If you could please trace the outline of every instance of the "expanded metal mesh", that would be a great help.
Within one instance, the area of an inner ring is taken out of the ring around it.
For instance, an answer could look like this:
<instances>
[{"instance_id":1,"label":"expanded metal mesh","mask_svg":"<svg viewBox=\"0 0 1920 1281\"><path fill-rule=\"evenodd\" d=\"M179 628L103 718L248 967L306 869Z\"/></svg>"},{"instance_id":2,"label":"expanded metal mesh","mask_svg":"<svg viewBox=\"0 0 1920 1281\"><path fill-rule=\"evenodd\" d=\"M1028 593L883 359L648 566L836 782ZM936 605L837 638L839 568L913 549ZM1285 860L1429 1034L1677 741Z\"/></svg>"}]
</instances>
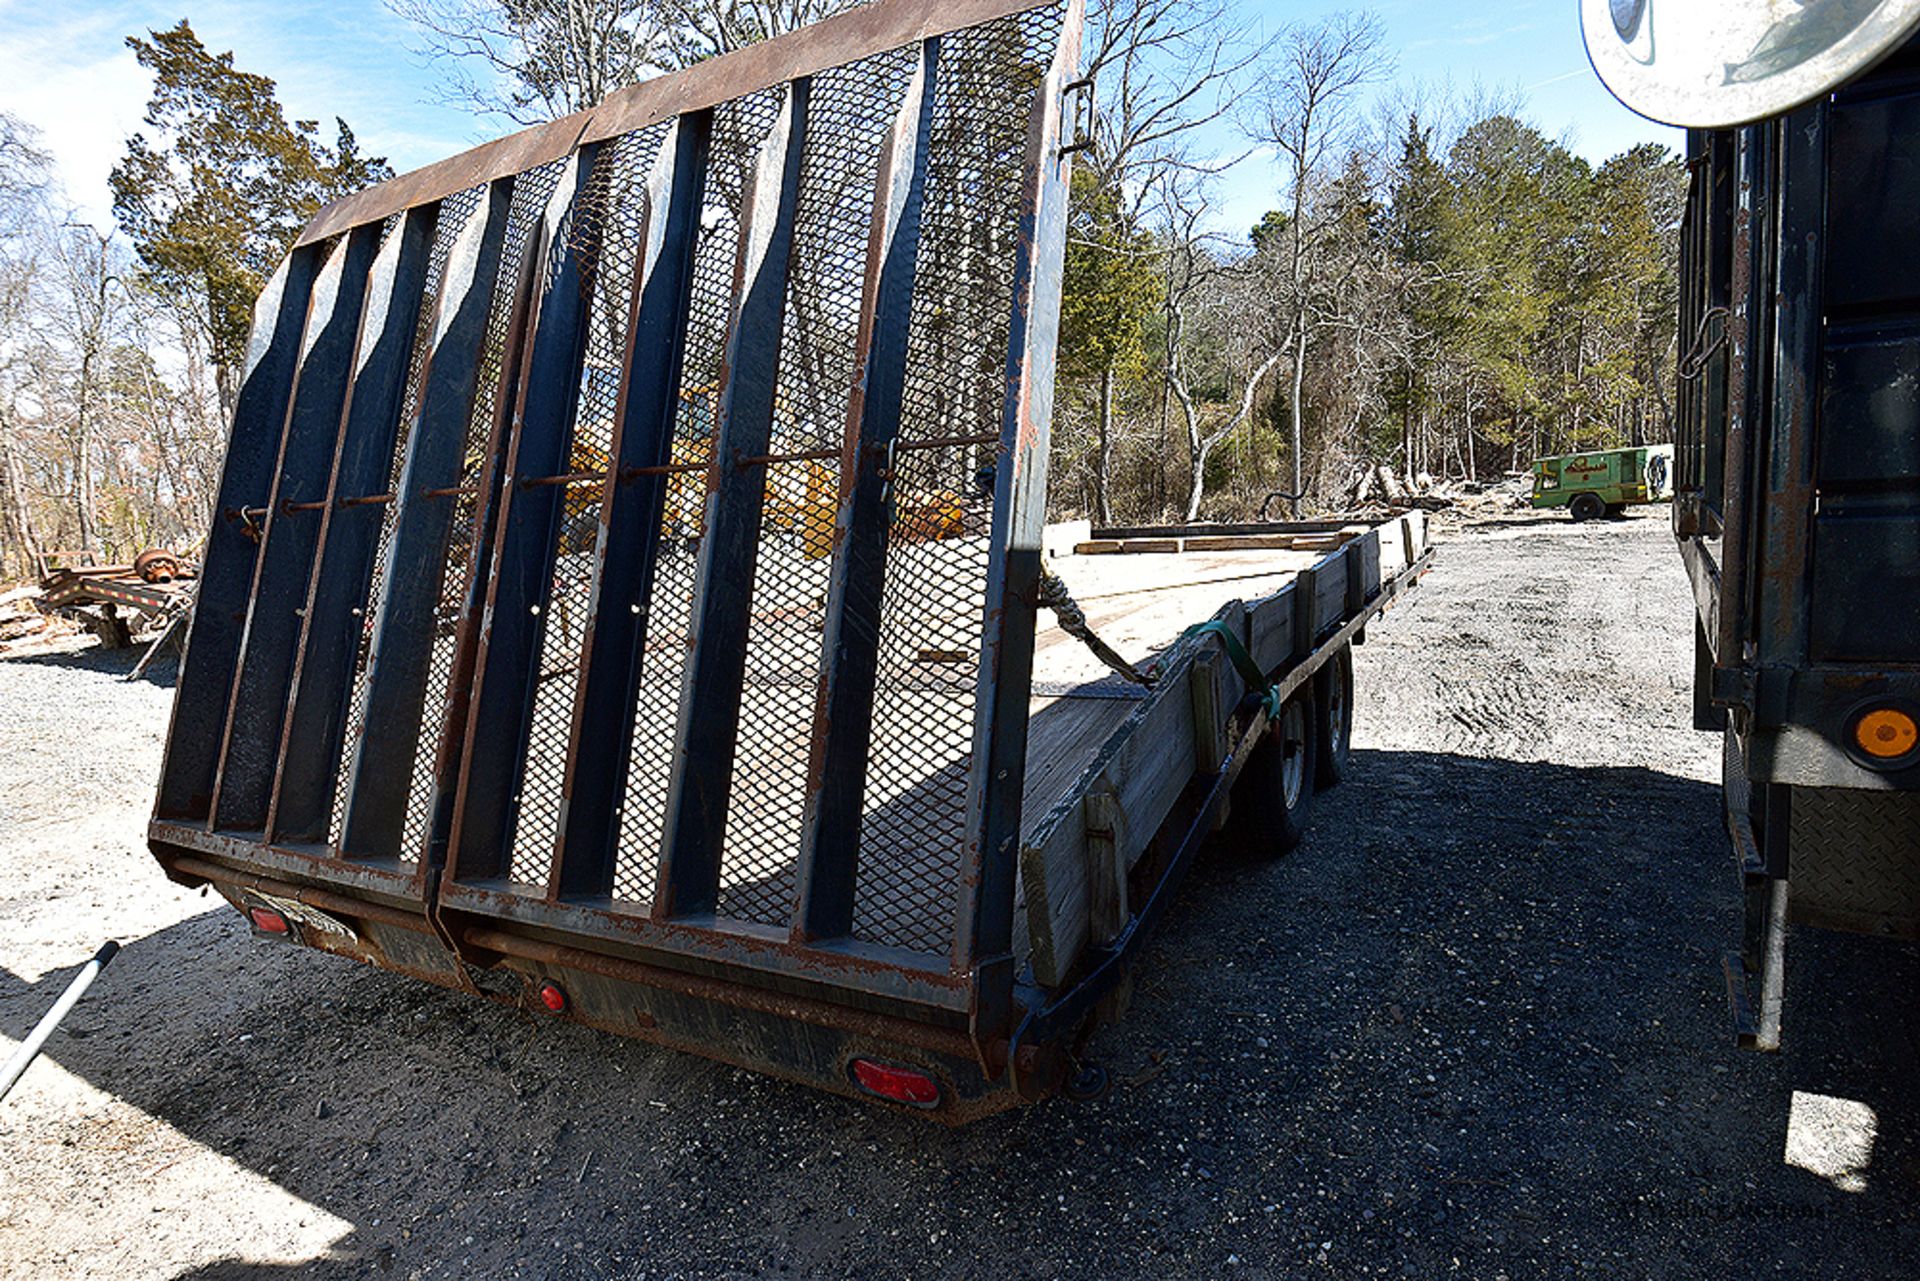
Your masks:
<instances>
[{"instance_id":1,"label":"expanded metal mesh","mask_svg":"<svg viewBox=\"0 0 1920 1281\"><path fill-rule=\"evenodd\" d=\"M879 662L856 888L854 934L861 939L930 952L946 950L954 930L960 855L968 837L968 788L992 516L995 444L1003 414L1017 226L1031 96L1060 33L1063 10L1053 6L944 36L934 100L932 151L921 231L880 635Z\"/></svg>"},{"instance_id":2,"label":"expanded metal mesh","mask_svg":"<svg viewBox=\"0 0 1920 1281\"><path fill-rule=\"evenodd\" d=\"M451 249L481 204L486 188L474 187L448 197L440 203L412 348L401 415L390 461L386 493L399 491L411 433L418 417L431 338ZM369 656L377 607L385 592L390 547L399 510L391 501L378 508L381 521L369 584L358 616L359 626L347 714L343 768L334 775L328 834L329 843L338 851L343 835L347 789L345 783L364 733ZM417 852L411 847L398 852L403 858Z\"/></svg>"},{"instance_id":3,"label":"expanded metal mesh","mask_svg":"<svg viewBox=\"0 0 1920 1281\"><path fill-rule=\"evenodd\" d=\"M663 125L618 138L603 150L586 188L578 196L568 232L569 244L590 284L585 358L565 473L599 478L610 468L615 440L615 419L628 337L629 305L647 211L647 176L668 131ZM594 566L605 479L581 479L565 486L555 536L553 570L541 614L542 630L532 716L508 877L523 884L544 885L559 838L568 750L595 583ZM584 744L584 751L610 751L606 744Z\"/></svg>"},{"instance_id":4,"label":"expanded metal mesh","mask_svg":"<svg viewBox=\"0 0 1920 1281\"><path fill-rule=\"evenodd\" d=\"M642 605L645 632L615 870L614 897L637 902L651 900L658 863L680 711L681 687L691 640L698 542L704 530L705 474L689 470L667 477L667 495L650 598ZM780 91L768 90L726 103L716 110L684 346L680 400L670 453L673 465L706 464L712 453L740 230L740 204L754 156L780 110Z\"/></svg>"},{"instance_id":5,"label":"expanded metal mesh","mask_svg":"<svg viewBox=\"0 0 1920 1281\"><path fill-rule=\"evenodd\" d=\"M481 352L473 413L469 421L458 492L442 500L456 504L435 610L420 743L412 764L401 849L404 856L415 856L423 849L429 834L435 785L433 746L444 726L458 641L458 622L469 590L476 540L473 536L488 445L492 435L501 373L524 251L569 160L561 159L527 172L515 179L499 272L495 281Z\"/></svg>"},{"instance_id":6,"label":"expanded metal mesh","mask_svg":"<svg viewBox=\"0 0 1920 1281\"><path fill-rule=\"evenodd\" d=\"M721 871L719 909L724 916L778 926L791 919L802 824L840 485L840 459L856 368L856 344L879 157L917 63L917 51L897 51L816 76L810 89L769 455L829 454L767 464L739 728L737 732Z\"/></svg>"},{"instance_id":7,"label":"expanded metal mesh","mask_svg":"<svg viewBox=\"0 0 1920 1281\"><path fill-rule=\"evenodd\" d=\"M900 427L892 462L885 571L876 625L852 640L878 647L858 854L852 931L857 939L939 957L952 947L961 855L970 837L970 785L993 517L994 466L1005 407L1013 280L1033 97L1061 36L1065 6L1054 5L941 36L933 77ZM552 571L538 609L537 666L505 864L509 889L544 892L561 851L570 751L628 753L617 815L612 897L631 911L649 903L666 849L665 817L688 712L683 706L709 483L733 483L743 462L711 470L737 293L744 193L790 88L777 85L715 107L682 344L681 379L650 590L641 604L636 709L628 742L576 742L604 495L615 487L616 421L650 172L670 131L665 123L606 142L562 229L589 290L585 354L549 547ZM792 919L824 675L837 658L823 649L839 542L847 443L880 165L922 61L919 46L875 54L811 77L766 458L752 463L765 481L751 581L711 585L748 598L745 663L720 856L718 915L780 929ZM458 487L451 535L442 562L419 738L411 762L401 858L418 857L430 836L437 741L445 734L461 613L475 587L476 520L489 460L505 462L496 401L523 252L571 156L518 175L490 303ZM417 411L427 328L452 240L483 205L484 187L444 201L407 395L407 425ZM347 742L359 743L369 678L364 637L353 680ZM397 504L386 507L367 615L382 597ZM336 795L331 830L337 845L345 819ZM397 489L406 448L402 439L391 472Z\"/></svg>"}]
</instances>

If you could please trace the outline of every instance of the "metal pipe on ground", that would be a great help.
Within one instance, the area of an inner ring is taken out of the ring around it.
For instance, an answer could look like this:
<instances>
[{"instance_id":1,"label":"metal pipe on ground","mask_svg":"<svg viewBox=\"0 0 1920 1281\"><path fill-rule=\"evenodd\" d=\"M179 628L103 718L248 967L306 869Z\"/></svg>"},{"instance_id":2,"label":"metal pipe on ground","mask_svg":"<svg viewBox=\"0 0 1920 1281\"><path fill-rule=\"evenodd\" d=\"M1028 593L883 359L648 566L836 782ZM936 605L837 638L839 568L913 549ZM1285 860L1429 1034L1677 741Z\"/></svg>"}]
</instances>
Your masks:
<instances>
[{"instance_id":1,"label":"metal pipe on ground","mask_svg":"<svg viewBox=\"0 0 1920 1281\"><path fill-rule=\"evenodd\" d=\"M104 944L73 978L55 1003L42 1018L0 1071L0 1101L4 1099L42 1049L47 1040L89 988L95 979L121 948L118 942L110 940Z\"/></svg>"}]
</instances>

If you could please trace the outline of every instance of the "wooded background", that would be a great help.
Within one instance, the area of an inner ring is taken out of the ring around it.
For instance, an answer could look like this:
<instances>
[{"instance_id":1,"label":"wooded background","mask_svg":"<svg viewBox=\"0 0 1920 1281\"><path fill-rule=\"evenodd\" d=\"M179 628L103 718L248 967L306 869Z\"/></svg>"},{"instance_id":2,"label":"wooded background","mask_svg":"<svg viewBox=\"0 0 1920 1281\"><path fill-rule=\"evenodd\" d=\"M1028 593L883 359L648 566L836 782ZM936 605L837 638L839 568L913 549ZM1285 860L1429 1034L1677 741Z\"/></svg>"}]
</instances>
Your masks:
<instances>
[{"instance_id":1,"label":"wooded background","mask_svg":"<svg viewBox=\"0 0 1920 1281\"><path fill-rule=\"evenodd\" d=\"M1107 521L1248 517L1260 511L1310 513L1340 506L1365 468L1384 466L1412 484L1495 477L1541 454L1669 439L1683 163L1661 146L1639 146L1594 166L1528 123L1518 100L1398 82L1382 26L1360 11L1261 34L1232 0L1092 0L1086 54L1096 93L1074 179L1050 493L1055 514ZM0 113L0 581L35 576L48 564L119 563L151 545L193 553L207 525L253 298L303 221L325 201L390 175L385 161L363 155L347 122L287 121L271 82L206 49L187 23L128 39L155 84L145 121L112 174L115 227L94 227L76 219L32 130ZM448 97L508 127L578 110L619 87L847 8L833 0L389 0L412 23ZM1219 174L1233 161L1270 165L1274 207L1252 229L1219 227Z\"/></svg>"}]
</instances>

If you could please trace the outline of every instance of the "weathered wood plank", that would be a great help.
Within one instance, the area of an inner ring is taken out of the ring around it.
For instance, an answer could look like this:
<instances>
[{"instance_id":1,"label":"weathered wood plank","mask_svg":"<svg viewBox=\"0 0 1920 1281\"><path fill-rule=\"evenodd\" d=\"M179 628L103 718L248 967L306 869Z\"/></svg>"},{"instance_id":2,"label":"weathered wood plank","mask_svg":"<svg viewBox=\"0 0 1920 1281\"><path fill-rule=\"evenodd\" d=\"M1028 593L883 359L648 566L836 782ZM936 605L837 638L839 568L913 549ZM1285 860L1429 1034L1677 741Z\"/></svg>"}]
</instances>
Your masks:
<instances>
[{"instance_id":1,"label":"weathered wood plank","mask_svg":"<svg viewBox=\"0 0 1920 1281\"><path fill-rule=\"evenodd\" d=\"M1101 887L1091 872L1105 837L1088 823L1086 798L1097 790L1109 794L1120 815L1112 845L1121 876L1131 869L1196 772L1216 771L1223 766L1230 713L1244 697L1247 686L1216 640L1204 636L1181 642L1162 655L1160 679L1144 701L1106 705L1132 709L1120 720L1113 711L1051 704L1035 716L1021 863L1029 955L1037 981L1048 986L1059 984L1098 930ZM1274 565L1278 585L1247 605L1232 601L1214 615L1232 622L1261 670L1278 673L1311 654L1316 638L1377 600L1382 579L1405 568L1408 547L1416 558L1425 548L1424 518L1413 513L1375 529L1340 530L1339 546L1310 559L1299 554L1276 563L1250 557L1247 564ZM1182 565L1171 557L1140 561L1142 588L1188 602L1210 582L1233 581L1232 576L1181 582ZM1097 750L1089 754L1082 744L1104 731ZM1147 587L1158 574L1170 581Z\"/></svg>"},{"instance_id":2,"label":"weathered wood plank","mask_svg":"<svg viewBox=\"0 0 1920 1281\"><path fill-rule=\"evenodd\" d=\"M1090 906L1089 940L1096 944L1109 943L1121 933L1130 915L1127 893L1127 867L1121 833L1124 827L1124 812L1111 788L1098 788L1086 794L1083 804Z\"/></svg>"},{"instance_id":3,"label":"weathered wood plank","mask_svg":"<svg viewBox=\"0 0 1920 1281\"><path fill-rule=\"evenodd\" d=\"M1263 671L1272 672L1282 664L1293 651L1293 615L1296 592L1294 583L1289 583L1280 589L1253 603L1249 610L1251 636L1248 648L1255 662Z\"/></svg>"},{"instance_id":4,"label":"weathered wood plank","mask_svg":"<svg viewBox=\"0 0 1920 1281\"><path fill-rule=\"evenodd\" d=\"M1174 649L1150 696L1109 736L1074 786L1023 839L1021 871L1027 909L1030 957L1037 979L1048 986L1060 982L1093 931L1095 889L1089 877L1088 830L1083 796L1102 788L1110 792L1122 818L1114 832L1114 856L1124 878L1168 815L1193 774L1201 751L1224 761L1226 716L1246 692L1245 682L1224 654L1220 640L1202 636L1184 640ZM1212 686L1207 700L1220 708L1217 747L1205 747L1194 713L1195 689L1200 683ZM1246 606L1233 600L1214 614L1236 628L1244 643L1251 621Z\"/></svg>"},{"instance_id":5,"label":"weathered wood plank","mask_svg":"<svg viewBox=\"0 0 1920 1281\"><path fill-rule=\"evenodd\" d=\"M1232 709L1223 705L1220 675L1221 658L1216 652L1198 654L1189 672L1189 687L1195 748L1194 769L1201 774L1219 773L1226 754L1226 721Z\"/></svg>"}]
</instances>

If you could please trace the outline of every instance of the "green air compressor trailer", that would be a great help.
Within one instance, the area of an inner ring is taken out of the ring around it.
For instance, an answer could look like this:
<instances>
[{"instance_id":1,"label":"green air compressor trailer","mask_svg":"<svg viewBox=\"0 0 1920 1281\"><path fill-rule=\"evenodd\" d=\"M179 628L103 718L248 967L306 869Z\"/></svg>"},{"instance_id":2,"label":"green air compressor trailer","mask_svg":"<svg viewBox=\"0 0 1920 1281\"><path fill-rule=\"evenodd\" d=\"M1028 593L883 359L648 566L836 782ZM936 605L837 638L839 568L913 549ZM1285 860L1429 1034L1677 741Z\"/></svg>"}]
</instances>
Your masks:
<instances>
[{"instance_id":1,"label":"green air compressor trailer","mask_svg":"<svg viewBox=\"0 0 1920 1281\"><path fill-rule=\"evenodd\" d=\"M1568 507L1573 520L1587 520L1618 513L1624 506L1664 501L1672 498L1673 446L1669 444L1595 451L1540 458L1533 463L1534 481L1531 505L1535 508Z\"/></svg>"}]
</instances>

